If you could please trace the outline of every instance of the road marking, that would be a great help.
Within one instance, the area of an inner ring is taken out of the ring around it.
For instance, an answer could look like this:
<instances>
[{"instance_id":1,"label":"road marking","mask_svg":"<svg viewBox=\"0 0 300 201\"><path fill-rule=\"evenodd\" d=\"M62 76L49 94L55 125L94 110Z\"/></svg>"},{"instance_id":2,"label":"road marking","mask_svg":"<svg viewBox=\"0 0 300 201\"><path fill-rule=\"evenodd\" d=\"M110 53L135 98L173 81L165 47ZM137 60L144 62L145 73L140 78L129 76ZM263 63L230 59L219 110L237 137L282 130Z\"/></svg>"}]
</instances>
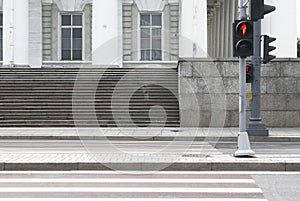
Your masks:
<instances>
[{"instance_id":1,"label":"road marking","mask_svg":"<svg viewBox=\"0 0 300 201\"><path fill-rule=\"evenodd\" d=\"M11 174L17 175L42 174L46 175L59 174L69 175L84 174L88 174L86 175L95 174L103 174L101 175L110 174L114 174L118 175L122 174L135 175L146 175L150 174L157 175L161 174L165 175L174 174L178 174L178 172L174 171L129 171L131 170L125 171L99 171L95 170L95 171L91 170L93 171L67 171L63 172L59 171L0 171L0 175L4 175ZM200 173L197 171L183 171L179 173L181 174L179 175L208 175L206 174L215 175L267 175L300 175L300 172L283 172L277 171L279 172L266 171L268 172L260 171L236 171L232 172L228 171L201 171Z\"/></svg>"},{"instance_id":2,"label":"road marking","mask_svg":"<svg viewBox=\"0 0 300 201\"><path fill-rule=\"evenodd\" d=\"M187 173L175 172L165 174L165 172L160 172L156 174L139 174L135 175L129 174L121 174L111 171L102 172L100 171L86 171L85 175L81 170L74 172L50 172L30 172L25 172L14 175L11 171L0 175L0 201L52 201L56 200L63 201L156 201L169 201L174 199L177 201L265 201L262 190L255 183L251 176L243 174L213 174L210 172L206 174L201 173L188 175Z\"/></svg>"},{"instance_id":3,"label":"road marking","mask_svg":"<svg viewBox=\"0 0 300 201\"><path fill-rule=\"evenodd\" d=\"M262 193L262 190L259 188L177 188L179 187L173 188L160 188L162 187L141 188L135 187L137 188L128 188L124 187L124 188L115 187L111 188L103 187L99 188L83 187L73 187L75 188L65 187L61 188L37 187L31 188L33 187L13 187L15 188L7 187L2 187L1 189L0 187L0 192L17 192L21 193L28 192L64 192L76 192L80 193L97 192L109 192L114 193L112 192L131 193L186 193L229 193L227 192L234 193Z\"/></svg>"},{"instance_id":4,"label":"road marking","mask_svg":"<svg viewBox=\"0 0 300 201\"><path fill-rule=\"evenodd\" d=\"M4 198L0 200L3 201L142 201L169 201L174 200L174 198L161 198L157 199L153 198ZM177 201L269 201L265 199L246 199L240 198L236 199L234 198L230 199L224 198L225 199L220 198L216 199L204 199L198 198L200 199L186 198L188 199L183 198L185 199L175 199Z\"/></svg>"},{"instance_id":5,"label":"road marking","mask_svg":"<svg viewBox=\"0 0 300 201\"><path fill-rule=\"evenodd\" d=\"M252 179L182 179L178 178L170 179L160 179L152 178L154 179L142 178L132 178L131 180L127 178L118 178L120 179L112 178L105 179L101 178L97 178L95 179L91 178L87 179L83 178L23 178L0 178L0 183L14 183L19 182L34 183L53 182L60 183L62 182L67 183L71 182L82 183L92 182L97 183L130 183L139 183L137 182L144 183L179 183L177 182L184 183L254 183L256 182Z\"/></svg>"}]
</instances>

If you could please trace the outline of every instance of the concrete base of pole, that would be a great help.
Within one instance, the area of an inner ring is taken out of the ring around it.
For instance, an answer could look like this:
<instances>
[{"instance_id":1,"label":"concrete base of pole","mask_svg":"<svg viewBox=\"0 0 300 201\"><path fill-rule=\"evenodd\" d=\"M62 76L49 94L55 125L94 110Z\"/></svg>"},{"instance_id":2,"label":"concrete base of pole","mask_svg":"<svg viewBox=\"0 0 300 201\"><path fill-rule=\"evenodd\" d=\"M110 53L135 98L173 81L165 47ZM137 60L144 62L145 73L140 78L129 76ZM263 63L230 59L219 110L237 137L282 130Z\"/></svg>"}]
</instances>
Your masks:
<instances>
[{"instance_id":1,"label":"concrete base of pole","mask_svg":"<svg viewBox=\"0 0 300 201\"><path fill-rule=\"evenodd\" d=\"M238 145L237 150L234 155L236 157L245 157L250 156L250 157L255 155L254 151L251 150L248 134L247 132L239 132L238 139Z\"/></svg>"},{"instance_id":2,"label":"concrete base of pole","mask_svg":"<svg viewBox=\"0 0 300 201\"><path fill-rule=\"evenodd\" d=\"M262 122L262 119L252 119L251 117L247 130L249 136L269 136L269 131Z\"/></svg>"}]
</instances>

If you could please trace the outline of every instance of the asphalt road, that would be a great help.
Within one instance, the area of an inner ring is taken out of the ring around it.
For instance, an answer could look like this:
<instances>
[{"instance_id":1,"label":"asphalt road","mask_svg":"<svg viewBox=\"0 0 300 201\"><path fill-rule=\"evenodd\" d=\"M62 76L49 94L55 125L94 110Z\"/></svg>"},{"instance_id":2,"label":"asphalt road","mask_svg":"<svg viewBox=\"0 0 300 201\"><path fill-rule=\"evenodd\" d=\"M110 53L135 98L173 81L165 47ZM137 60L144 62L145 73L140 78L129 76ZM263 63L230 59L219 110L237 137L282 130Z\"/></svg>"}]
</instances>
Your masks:
<instances>
[{"instance_id":1,"label":"asphalt road","mask_svg":"<svg viewBox=\"0 0 300 201\"><path fill-rule=\"evenodd\" d=\"M256 181L256 183L263 191L266 198L270 201L299 201L300 199L300 173L290 174L286 174L278 173L280 174L269 173L271 174L253 175L252 174L252 178Z\"/></svg>"}]
</instances>

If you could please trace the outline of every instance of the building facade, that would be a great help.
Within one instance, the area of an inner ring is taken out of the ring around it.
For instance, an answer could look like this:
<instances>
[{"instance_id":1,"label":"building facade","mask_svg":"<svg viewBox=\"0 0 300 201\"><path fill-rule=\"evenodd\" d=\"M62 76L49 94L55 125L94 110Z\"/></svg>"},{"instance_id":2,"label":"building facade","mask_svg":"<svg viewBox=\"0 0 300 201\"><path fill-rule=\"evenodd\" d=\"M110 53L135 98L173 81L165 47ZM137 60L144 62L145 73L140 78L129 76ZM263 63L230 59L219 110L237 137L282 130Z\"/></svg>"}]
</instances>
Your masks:
<instances>
[{"instance_id":1,"label":"building facade","mask_svg":"<svg viewBox=\"0 0 300 201\"><path fill-rule=\"evenodd\" d=\"M131 66L176 66L179 57L189 58L208 57L223 57L227 58L232 56L231 33L233 20L238 18L238 0L211 0L85 0L1 0L1 53L2 66L28 66L33 67L50 66L99 65L97 66L114 65L122 67ZM276 6L277 11L266 18L263 22L263 32L277 37L276 52L277 57L296 57L296 26L290 26L296 23L296 0L291 0L287 3L279 0L270 0L265 2ZM288 19L290 23L283 23Z\"/></svg>"}]
</instances>

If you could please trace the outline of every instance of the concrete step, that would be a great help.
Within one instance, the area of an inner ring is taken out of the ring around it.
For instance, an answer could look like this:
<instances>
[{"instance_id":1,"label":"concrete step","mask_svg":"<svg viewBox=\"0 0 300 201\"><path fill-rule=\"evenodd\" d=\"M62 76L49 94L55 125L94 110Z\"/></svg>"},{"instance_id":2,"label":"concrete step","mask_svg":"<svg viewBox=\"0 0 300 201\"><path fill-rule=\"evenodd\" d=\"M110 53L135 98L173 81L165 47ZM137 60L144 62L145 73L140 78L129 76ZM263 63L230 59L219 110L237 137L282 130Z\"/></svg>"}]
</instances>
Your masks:
<instances>
[{"instance_id":1,"label":"concrete step","mask_svg":"<svg viewBox=\"0 0 300 201\"><path fill-rule=\"evenodd\" d=\"M104 84L108 85L122 83L122 85L125 85L130 84L128 85L137 84L141 84L141 86L153 87L158 86L162 84L174 84L178 83L178 79L154 79L152 76L152 79L130 80L108 80L110 81L102 80L91 80L93 79L87 80L80 80L76 82L75 80L70 80L58 81L57 79L53 80L48 79L47 78L48 82L45 82L45 80L33 80L35 79L29 80L25 80L23 79L19 81L15 79L11 80L1 80L0 85L0 87L11 87L9 86L13 85L16 87L24 86L49 87L60 87L65 85L68 86L72 86L80 84L85 87L94 86L101 86Z\"/></svg>"},{"instance_id":2,"label":"concrete step","mask_svg":"<svg viewBox=\"0 0 300 201\"><path fill-rule=\"evenodd\" d=\"M163 72L176 72L177 70L178 69L162 68L154 68L148 67L146 68L0 68L0 73L25 73L23 74L30 73L63 73L82 72L86 73L93 72L109 72L113 73L136 72L148 72L152 73Z\"/></svg>"},{"instance_id":3,"label":"concrete step","mask_svg":"<svg viewBox=\"0 0 300 201\"><path fill-rule=\"evenodd\" d=\"M17 71L22 72L43 72L47 71L51 72L59 72L78 71L118 71L116 72L127 71L137 70L146 71L160 71L175 70L177 69L163 68L156 68L151 67L141 68L123 68L108 66L110 67L102 67L96 66L94 67L88 67L78 68L80 67L72 68L17 68L19 67L9 68L1 67L0 70L0 72L8 72L12 71L17 72Z\"/></svg>"},{"instance_id":4,"label":"concrete step","mask_svg":"<svg viewBox=\"0 0 300 201\"><path fill-rule=\"evenodd\" d=\"M10 106L11 105L21 106L26 104L35 106L38 105L44 106L51 105L57 105L61 103L61 104L65 106L72 105L72 104L78 106L85 105L89 106L91 105L106 106L104 105L120 106L124 105L125 106L140 106L138 105L145 106L152 106L154 103L157 104L161 103L161 105L178 105L178 101L173 97L169 97L169 99L163 98L165 99L134 99L136 98L126 99L118 98L110 99L103 97L105 98L99 99L94 100L96 101L90 100L86 101L74 99L75 100L57 101L46 100L42 101L31 101L19 102L15 100L15 101L8 102L0 101L0 105ZM171 104L166 104L169 103Z\"/></svg>"},{"instance_id":5,"label":"concrete step","mask_svg":"<svg viewBox=\"0 0 300 201\"><path fill-rule=\"evenodd\" d=\"M147 114L150 110L151 114L156 113L161 113L163 114L167 112L169 114L174 114L178 115L179 113L177 109L176 111L176 106L172 107L161 107L164 109L160 110L155 107L148 106L143 108L141 107L135 107L137 108L131 107L123 107L119 108L115 107L109 108L111 107L99 108L100 107L92 108L74 108L73 111L71 107L67 108L61 108L61 110L60 111L58 107L54 110L51 108L46 108L39 110L35 108L36 109L27 108L27 110L25 109L14 109L8 108L8 109L4 110L0 110L0 115L2 116L15 115L22 115L27 114L25 115L42 114L40 115L49 114L79 114L77 115L90 114L96 112L99 114L111 114L112 112L116 114Z\"/></svg>"},{"instance_id":6,"label":"concrete step","mask_svg":"<svg viewBox=\"0 0 300 201\"><path fill-rule=\"evenodd\" d=\"M141 116L143 117L138 117L129 119L126 117L113 116L115 117L113 119L112 116L101 116L97 119L106 121L109 120L121 122L126 122L130 121L135 122L149 122L150 120L156 122L166 122L164 121L171 122L178 122L179 120L178 116L176 117L172 117L168 116L167 119L163 116L158 116L150 117L152 118ZM15 117L17 116L5 117L0 117L0 123L7 122L11 122L11 118L14 118L14 121L23 121L29 123L29 122L38 121L45 121L49 122L53 121L54 118L56 120L54 121L63 120L74 120L72 116L52 116L48 115L50 116L23 116ZM91 120L92 122L95 118L92 116L88 116L84 117L76 118L76 120L82 120L80 121L87 120L85 121Z\"/></svg>"},{"instance_id":7,"label":"concrete step","mask_svg":"<svg viewBox=\"0 0 300 201\"><path fill-rule=\"evenodd\" d=\"M63 110L67 109L82 110L86 109L87 110L94 109L94 107L97 111L101 111L101 108L105 110L110 108L111 109L128 109L130 106L130 109L146 109L146 107L151 107L156 106L160 103L158 102L159 103L151 104L140 103L133 105L129 105L125 103L121 103L112 105L109 103L97 104L88 104L90 105L84 104L74 104L73 106L70 104L47 104L41 105L37 104L25 105L26 104L20 105L16 105L12 104L8 105L0 105L2 107L6 107L2 109L6 110L4 109L16 110L25 109L30 110L49 109L47 110L54 109L63 109ZM178 108L178 104L176 103L165 103L160 105L158 105L165 108L166 109L174 109Z\"/></svg>"},{"instance_id":8,"label":"concrete step","mask_svg":"<svg viewBox=\"0 0 300 201\"><path fill-rule=\"evenodd\" d=\"M144 72L139 71L135 72L102 72L100 73L96 72L84 73L80 72L68 73L46 73L48 72L42 73L44 72L38 73L17 73L19 72L1 73L0 71L0 77L7 78L18 78L27 77L25 78L32 77L38 77L38 76L43 78L46 77L65 77L67 76L73 78L80 77L85 78L83 77L102 78L112 77L115 78L119 78L124 76L129 77L139 76L139 75L143 74L143 75L139 77L148 77L152 76L159 77L177 77L177 73L175 72Z\"/></svg>"},{"instance_id":9,"label":"concrete step","mask_svg":"<svg viewBox=\"0 0 300 201\"><path fill-rule=\"evenodd\" d=\"M59 114L55 113L57 114L34 115L10 115L0 116L0 120L2 121L9 120L13 118L15 120L25 120L29 121L36 120L53 120L51 119L60 120L73 120L74 118L82 120L89 120L87 119L93 120L94 118L93 114L81 115L77 115L73 116L72 114L67 115L63 114ZM168 120L173 120L178 121L179 119L179 115L177 114L174 115L170 114L166 114L168 115L163 114L159 115L159 114L148 116L149 115L137 114L130 114L130 119L133 120L140 120L140 121L152 119L152 120L156 119L161 121L165 121L166 116ZM112 115L113 114L97 114L98 119L105 120L105 119L122 120L128 120L128 116L116 114Z\"/></svg>"},{"instance_id":10,"label":"concrete step","mask_svg":"<svg viewBox=\"0 0 300 201\"><path fill-rule=\"evenodd\" d=\"M115 68L105 69L92 68L82 69L75 68L63 69L2 69L0 71L0 127L74 127L74 115L76 115L76 125L91 127L115 127L117 126L115 121L125 127L130 127L134 124L141 127L147 127L152 122L152 126L161 126L176 127L180 125L179 120L179 105L176 97L178 90L178 78L176 70L152 68L138 69L132 69L128 68L124 69ZM151 110L151 121L149 117L149 108L157 105L162 106L165 111L156 111ZM96 112L98 120L94 121L94 116ZM96 83L97 87L96 92L94 88ZM128 117L128 110L129 109L130 117ZM131 101L127 100L129 95ZM114 94L113 102L111 99Z\"/></svg>"},{"instance_id":11,"label":"concrete step","mask_svg":"<svg viewBox=\"0 0 300 201\"><path fill-rule=\"evenodd\" d=\"M111 102L111 96L106 96L108 97L104 97L94 100L85 99L79 100L77 99L73 101L69 99L60 99L62 100L57 99L49 100L45 99L41 100L37 99L25 100L13 100L15 99L7 100L0 100L0 105L4 105L19 104L17 105L25 104L29 104L27 105L34 104L50 104L54 103L72 104L73 102L85 104L90 104L94 103L97 105L98 103L102 103ZM119 103L123 103L130 102L130 106L131 104L133 107L132 103L140 102L145 104L155 102L176 102L178 101L172 99L173 98L172 96L166 97L158 96L155 98L151 97L151 99L148 99L142 96L143 97L135 97L128 100L124 98L120 97L114 98L112 102L114 103L112 104ZM172 98L171 99L167 99L170 98Z\"/></svg>"},{"instance_id":12,"label":"concrete step","mask_svg":"<svg viewBox=\"0 0 300 201\"><path fill-rule=\"evenodd\" d=\"M127 92L131 92L132 94L132 90L137 91L135 90L145 91L149 91L147 92L154 90L158 91L163 90L174 90L176 89L176 85L166 85L159 87L154 87L150 89L143 89L142 86L136 85L118 85L117 87L113 86L107 86L103 85L105 86L99 86L97 89L88 87L84 88L82 86L78 87L68 87L62 88L64 87L58 88L41 88L43 87L36 88L32 87L32 88L25 87L21 88L12 88L14 87L6 88L1 88L1 89L0 93L5 93L10 92L11 94L14 93L22 93L22 91L31 92L58 92L73 92L73 90L77 90L77 91L82 93L86 93L97 90L97 91L101 92L106 91L110 91Z\"/></svg>"},{"instance_id":13,"label":"concrete step","mask_svg":"<svg viewBox=\"0 0 300 201\"><path fill-rule=\"evenodd\" d=\"M26 96L24 95L15 95L11 94L13 95L3 95L0 97L0 101L5 101L9 102L14 101L43 101L48 100L52 101L61 100L63 101L72 99L72 95L54 94L50 96L46 96L45 94L41 94L37 95L31 94ZM168 99L169 97L173 97L177 95L178 94L173 94L171 93L167 94L163 91L155 91L157 92L145 93L136 93L134 94L134 98L139 99ZM113 92L105 92L101 93L97 92L94 96L96 99L96 101L105 98L111 98L113 94L111 93ZM127 98L131 95L127 93L122 93L116 92L118 93L114 95L115 97L113 98ZM90 97L86 97L85 94L80 95L82 96L76 95L76 100L79 101L86 101L90 99Z\"/></svg>"},{"instance_id":14,"label":"concrete step","mask_svg":"<svg viewBox=\"0 0 300 201\"><path fill-rule=\"evenodd\" d=\"M113 114L117 117L121 117L125 116L125 118L128 114L132 116L132 117L137 116L147 116L147 118L150 113L152 117L153 116L157 116L159 117L166 114L166 113L171 117L178 117L179 115L178 111L173 110L173 111L167 110L169 111L164 111L156 110L158 111L153 110L149 111L150 110L137 110L133 111L131 110L127 111L123 110L107 110L103 111L99 110L88 112L90 111L80 112L75 111L74 113L71 111L66 112L54 111L56 112L51 111L45 112L43 110L43 113L36 111L31 111L23 112L17 111L9 113L0 113L0 118L4 118L17 117L21 118L24 116L32 116L36 117L40 116L44 117L55 116L69 116L73 117L73 115L86 117L87 116L92 116L93 112L97 112L97 115L104 116L110 116Z\"/></svg>"},{"instance_id":15,"label":"concrete step","mask_svg":"<svg viewBox=\"0 0 300 201\"><path fill-rule=\"evenodd\" d=\"M151 125L151 127L177 127L179 126L179 122L149 122L151 121L145 122L118 122L118 124L117 124L113 121L106 120L104 121L91 122L83 121L76 121L76 127L125 127L129 127L129 128L134 126L141 127L147 127ZM31 122L25 121L11 121L1 122L1 127L45 127L43 128L52 127L75 127L74 122L75 121L69 120L61 120L57 121L29 121Z\"/></svg>"}]
</instances>

